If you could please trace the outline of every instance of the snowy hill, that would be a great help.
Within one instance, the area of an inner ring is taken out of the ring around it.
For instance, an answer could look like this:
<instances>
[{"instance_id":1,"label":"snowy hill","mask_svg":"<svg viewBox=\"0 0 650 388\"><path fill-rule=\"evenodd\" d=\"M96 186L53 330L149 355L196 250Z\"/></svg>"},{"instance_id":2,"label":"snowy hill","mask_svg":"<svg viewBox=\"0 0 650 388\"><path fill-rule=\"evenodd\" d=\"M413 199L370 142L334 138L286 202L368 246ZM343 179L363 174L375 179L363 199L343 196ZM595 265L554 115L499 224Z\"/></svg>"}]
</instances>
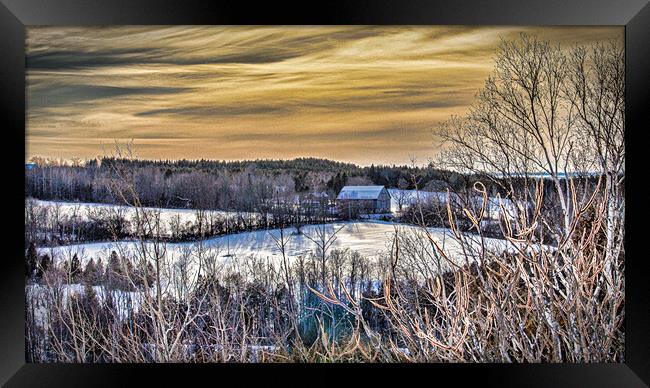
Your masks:
<instances>
[{"instance_id":1,"label":"snowy hill","mask_svg":"<svg viewBox=\"0 0 650 388\"><path fill-rule=\"evenodd\" d=\"M358 252L367 257L376 258L389 252L391 242L396 230L400 233L413 235L429 246L424 229L414 226L388 222L370 221L368 222L346 222L305 226L300 235L294 234L296 230L292 228L285 229L284 234L290 239L287 248L287 256L291 259L317 251L317 246L307 236L315 237L321 227L329 237L335 230L342 227L330 249L350 249ZM247 257L251 256L261 259L268 259L275 262L281 259L281 254L274 242L272 235L277 237L280 233L279 229L240 233L227 236L221 236L205 240L202 246L206 254L211 254L225 261L230 260L234 257ZM153 244L149 242L121 241L117 242L89 243L49 248L39 248L39 254L48 253L57 261L71 258L76 253L85 262L91 258L102 258L105 263L112 249L124 254L138 256L143 248L149 252L153 249ZM457 255L458 244L447 229L439 228L428 228L427 230L440 246L452 257ZM198 248L196 243L166 243L167 258L174 260ZM503 240L485 239L488 245L503 250L510 244Z\"/></svg>"}]
</instances>

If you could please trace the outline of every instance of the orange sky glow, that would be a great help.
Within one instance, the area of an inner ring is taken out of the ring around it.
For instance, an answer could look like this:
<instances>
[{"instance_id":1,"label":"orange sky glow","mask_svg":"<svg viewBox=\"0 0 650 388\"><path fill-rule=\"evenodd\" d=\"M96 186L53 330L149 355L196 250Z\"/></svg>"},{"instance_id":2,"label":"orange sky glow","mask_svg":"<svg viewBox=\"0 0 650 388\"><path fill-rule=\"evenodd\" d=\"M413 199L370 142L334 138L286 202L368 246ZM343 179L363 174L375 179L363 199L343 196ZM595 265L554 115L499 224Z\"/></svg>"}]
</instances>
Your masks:
<instances>
[{"instance_id":1,"label":"orange sky glow","mask_svg":"<svg viewBox=\"0 0 650 388\"><path fill-rule=\"evenodd\" d=\"M113 143L132 140L137 157L152 159L208 159L231 160L314 156L362 164L407 164L413 155L420 163L435 155L438 146L435 125L455 114L465 114L492 68L495 49L500 40L514 38L523 31L565 46L587 44L624 37L622 27L477 27L445 26L417 27L331 26L296 27L136 26L132 27L31 27L27 29L27 96L26 161L33 156L86 159L110 153Z\"/></svg>"}]
</instances>

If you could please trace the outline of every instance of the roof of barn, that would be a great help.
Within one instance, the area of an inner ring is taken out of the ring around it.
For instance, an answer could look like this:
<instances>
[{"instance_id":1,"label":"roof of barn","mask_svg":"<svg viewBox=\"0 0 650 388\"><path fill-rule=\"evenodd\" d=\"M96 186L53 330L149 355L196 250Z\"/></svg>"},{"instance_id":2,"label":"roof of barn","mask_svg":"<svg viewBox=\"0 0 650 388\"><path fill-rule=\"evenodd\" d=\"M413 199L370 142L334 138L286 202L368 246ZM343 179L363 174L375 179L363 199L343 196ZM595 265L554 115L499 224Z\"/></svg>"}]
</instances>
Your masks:
<instances>
[{"instance_id":1,"label":"roof of barn","mask_svg":"<svg viewBox=\"0 0 650 388\"><path fill-rule=\"evenodd\" d=\"M340 192L337 197L337 200L355 199L364 200L371 200L378 199L380 194L383 189L384 191L384 186L344 186Z\"/></svg>"}]
</instances>

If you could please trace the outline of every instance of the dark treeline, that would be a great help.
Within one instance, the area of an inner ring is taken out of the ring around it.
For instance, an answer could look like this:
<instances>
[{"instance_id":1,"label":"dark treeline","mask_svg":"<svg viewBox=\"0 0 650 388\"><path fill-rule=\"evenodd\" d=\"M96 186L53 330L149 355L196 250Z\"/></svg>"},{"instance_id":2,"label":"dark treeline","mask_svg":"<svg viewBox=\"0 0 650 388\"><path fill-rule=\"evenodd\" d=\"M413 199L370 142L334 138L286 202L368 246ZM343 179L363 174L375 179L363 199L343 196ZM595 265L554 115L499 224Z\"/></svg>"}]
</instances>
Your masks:
<instances>
[{"instance_id":1,"label":"dark treeline","mask_svg":"<svg viewBox=\"0 0 650 388\"><path fill-rule=\"evenodd\" d=\"M424 167L398 166L358 166L353 164L313 158L302 158L290 160L221 161L203 160L160 160L156 161L109 158L95 159L73 165L46 161L35 157L36 163L26 171L25 188L26 196L40 199L108 203L123 203L123 199L113 196L110 184L117 168L128 172L143 206L207 209L211 208L246 211L260 211L279 198L286 200L315 193L326 193L333 199L344 185L381 185L392 188L440 191L449 188L453 191L461 191L471 186L472 178L453 172L438 169L431 165Z\"/></svg>"},{"instance_id":2,"label":"dark treeline","mask_svg":"<svg viewBox=\"0 0 650 388\"><path fill-rule=\"evenodd\" d=\"M249 220L252 215L238 217L226 227L225 219L217 218L205 224L185 225L169 235L170 241L190 241L200 237L292 225L308 224L348 218L348 212L337 213L334 199L344 185L380 185L407 190L414 189L443 192L449 189L455 199L452 203L453 211L458 216L466 206L478 211L481 207L480 194L475 189L475 183L480 181L490 198L499 194L504 198L527 198L526 192L533 191L538 180L514 177L499 181L476 175L469 175L438 169L432 164L425 167L399 166L360 166L323 159L305 158L290 160L222 161L200 160L161 160L155 161L147 160L108 158L89 160L82 163L65 164L34 158L35 163L26 169L26 196L46 200L55 200L123 204L126 199L115 192L125 193L130 190L116 189L115 184L126 179L140 205L165 208L218 209L257 214L256 220ZM73 242L105 240L114 222L99 216L85 221L57 222L46 233L28 239L46 245ZM446 201L425 201L416 208L407 208L394 220L403 222L434 227L449 227ZM559 211L552 181L546 178L544 186L544 205L548 212ZM501 233L498 223L486 221L483 226L492 237L499 237ZM598 179L595 175L575 182L578 190L584 184L593 188ZM130 235L127 228L119 228L122 238L135 237ZM472 225L464 222L458 229L469 231ZM492 206L491 211L499 210Z\"/></svg>"}]
</instances>

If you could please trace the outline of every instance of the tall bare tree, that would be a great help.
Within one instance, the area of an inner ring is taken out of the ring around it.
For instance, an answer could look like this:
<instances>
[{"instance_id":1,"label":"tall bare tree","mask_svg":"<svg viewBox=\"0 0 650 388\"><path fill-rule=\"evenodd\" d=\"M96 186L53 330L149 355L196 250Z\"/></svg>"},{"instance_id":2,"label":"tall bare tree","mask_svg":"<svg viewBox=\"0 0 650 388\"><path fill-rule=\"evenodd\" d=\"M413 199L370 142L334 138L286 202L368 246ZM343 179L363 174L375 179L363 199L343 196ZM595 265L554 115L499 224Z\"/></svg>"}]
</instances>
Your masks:
<instances>
[{"instance_id":1,"label":"tall bare tree","mask_svg":"<svg viewBox=\"0 0 650 388\"><path fill-rule=\"evenodd\" d=\"M611 285L614 261L623 249L623 230L625 209L624 198L625 152L624 136L625 128L625 67L623 46L614 42L596 44L592 47L578 46L571 51L568 58L568 69L569 75L566 87L566 96L576 114L576 120L573 127L583 140L581 154L587 157L583 161L588 169L599 172L605 179L605 201L607 205L606 222L605 273Z\"/></svg>"},{"instance_id":2,"label":"tall bare tree","mask_svg":"<svg viewBox=\"0 0 650 388\"><path fill-rule=\"evenodd\" d=\"M534 184L527 181L541 172L551 181L560 210L561 227L556 232L557 243L567 239L575 215L588 196L577 197L572 195L573 174L587 171L606 176L610 206L608 212L608 251L615 252L616 226L623 212L622 185L624 173L624 150L623 143L624 121L624 66L622 48L616 43L597 46L590 50L581 46L569 50L523 33L517 40L502 40L496 51L494 72L486 81L469 113L462 117L454 117L442 124L439 133L446 144L440 163L462 171L483 174L498 183L522 204L530 203L536 196ZM553 223L549 215L542 214L542 222ZM524 180L524 185L513 183Z\"/></svg>"}]
</instances>

